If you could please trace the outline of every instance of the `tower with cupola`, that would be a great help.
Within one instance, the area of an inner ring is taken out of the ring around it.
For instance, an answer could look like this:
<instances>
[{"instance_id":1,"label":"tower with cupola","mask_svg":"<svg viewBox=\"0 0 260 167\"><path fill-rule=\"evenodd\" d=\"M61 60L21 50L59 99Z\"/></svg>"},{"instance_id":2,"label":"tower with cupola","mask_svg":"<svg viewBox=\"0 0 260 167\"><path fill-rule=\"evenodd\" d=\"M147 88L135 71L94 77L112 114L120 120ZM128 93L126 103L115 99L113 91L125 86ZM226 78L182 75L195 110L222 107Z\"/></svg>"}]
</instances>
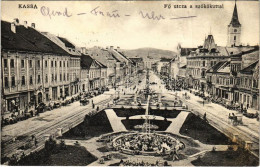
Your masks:
<instances>
[{"instance_id":1,"label":"tower with cupola","mask_svg":"<svg viewBox=\"0 0 260 167\"><path fill-rule=\"evenodd\" d=\"M238 15L236 1L235 4L232 17L230 24L228 26L228 38L227 45L228 47L232 47L241 45L240 41L241 33L241 25L239 21Z\"/></svg>"}]
</instances>

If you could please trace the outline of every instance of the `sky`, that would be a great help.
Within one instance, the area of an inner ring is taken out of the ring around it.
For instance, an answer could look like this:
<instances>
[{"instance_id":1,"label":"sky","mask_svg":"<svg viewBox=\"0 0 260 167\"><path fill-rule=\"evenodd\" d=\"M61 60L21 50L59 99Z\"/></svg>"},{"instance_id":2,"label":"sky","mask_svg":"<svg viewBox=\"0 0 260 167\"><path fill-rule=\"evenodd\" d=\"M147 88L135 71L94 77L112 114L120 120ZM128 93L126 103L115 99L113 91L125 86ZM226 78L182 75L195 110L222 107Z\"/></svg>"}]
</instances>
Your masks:
<instances>
[{"instance_id":1,"label":"sky","mask_svg":"<svg viewBox=\"0 0 260 167\"><path fill-rule=\"evenodd\" d=\"M14 18L18 18L22 25L26 20L28 24L35 23L37 31L48 32L68 39L78 47L109 46L118 46L123 49L133 49L145 47L151 47L176 51L177 44L179 43L184 47L196 47L203 44L206 35L210 34L214 35L215 43L220 46L226 46L227 42L227 26L231 20L235 2L231 1L158 1L149 2L145 1L105 1L101 2L95 1L17 1L1 1L1 19L7 21L12 22ZM237 1L238 16L242 27L241 43L245 45L247 44L254 45L259 43L259 1ZM200 4L223 5L223 8L195 8L195 5L202 5ZM32 4L37 6L37 9L27 8L19 8L19 4L23 5ZM144 17L147 12L151 18L152 15L160 17L160 20L154 19L143 18L142 13ZM57 12L66 13L59 16L48 15L48 9L50 14ZM174 8L174 5L187 5L187 8ZM108 17L108 11L112 16L113 12L117 17ZM167 8L169 3L172 8Z\"/></svg>"}]
</instances>

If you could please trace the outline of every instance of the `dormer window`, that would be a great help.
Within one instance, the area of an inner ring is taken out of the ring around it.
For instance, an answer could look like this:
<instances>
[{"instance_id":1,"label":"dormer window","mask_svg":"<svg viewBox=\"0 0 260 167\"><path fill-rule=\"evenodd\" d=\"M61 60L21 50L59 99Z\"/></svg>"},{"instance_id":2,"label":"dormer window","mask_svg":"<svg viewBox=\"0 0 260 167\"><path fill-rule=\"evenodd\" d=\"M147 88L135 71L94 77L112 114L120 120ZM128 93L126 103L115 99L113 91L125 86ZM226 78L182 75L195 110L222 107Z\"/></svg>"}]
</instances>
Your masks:
<instances>
[{"instance_id":1,"label":"dormer window","mask_svg":"<svg viewBox=\"0 0 260 167\"><path fill-rule=\"evenodd\" d=\"M237 32L237 29L234 29L234 32Z\"/></svg>"}]
</instances>

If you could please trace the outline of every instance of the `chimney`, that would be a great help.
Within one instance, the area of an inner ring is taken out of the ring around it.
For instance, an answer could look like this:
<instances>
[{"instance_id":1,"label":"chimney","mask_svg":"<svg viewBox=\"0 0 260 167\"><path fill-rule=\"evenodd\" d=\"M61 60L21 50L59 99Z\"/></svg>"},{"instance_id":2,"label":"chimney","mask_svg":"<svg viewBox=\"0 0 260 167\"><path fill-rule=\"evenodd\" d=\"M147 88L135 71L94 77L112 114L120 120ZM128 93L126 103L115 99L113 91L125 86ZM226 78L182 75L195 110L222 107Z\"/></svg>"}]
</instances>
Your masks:
<instances>
[{"instance_id":1,"label":"chimney","mask_svg":"<svg viewBox=\"0 0 260 167\"><path fill-rule=\"evenodd\" d=\"M24 21L24 27L27 28L28 28L27 21Z\"/></svg>"},{"instance_id":2,"label":"chimney","mask_svg":"<svg viewBox=\"0 0 260 167\"><path fill-rule=\"evenodd\" d=\"M19 25L19 19L17 18L14 19L14 24L17 25Z\"/></svg>"},{"instance_id":3,"label":"chimney","mask_svg":"<svg viewBox=\"0 0 260 167\"><path fill-rule=\"evenodd\" d=\"M85 47L81 47L81 52L82 54L86 54L86 48Z\"/></svg>"},{"instance_id":4,"label":"chimney","mask_svg":"<svg viewBox=\"0 0 260 167\"><path fill-rule=\"evenodd\" d=\"M35 28L35 23L31 23L31 27L34 28Z\"/></svg>"},{"instance_id":5,"label":"chimney","mask_svg":"<svg viewBox=\"0 0 260 167\"><path fill-rule=\"evenodd\" d=\"M11 24L11 31L14 33L16 33L16 26L14 22L12 23Z\"/></svg>"},{"instance_id":6,"label":"chimney","mask_svg":"<svg viewBox=\"0 0 260 167\"><path fill-rule=\"evenodd\" d=\"M110 49L113 50L115 48L112 46L110 46Z\"/></svg>"}]
</instances>

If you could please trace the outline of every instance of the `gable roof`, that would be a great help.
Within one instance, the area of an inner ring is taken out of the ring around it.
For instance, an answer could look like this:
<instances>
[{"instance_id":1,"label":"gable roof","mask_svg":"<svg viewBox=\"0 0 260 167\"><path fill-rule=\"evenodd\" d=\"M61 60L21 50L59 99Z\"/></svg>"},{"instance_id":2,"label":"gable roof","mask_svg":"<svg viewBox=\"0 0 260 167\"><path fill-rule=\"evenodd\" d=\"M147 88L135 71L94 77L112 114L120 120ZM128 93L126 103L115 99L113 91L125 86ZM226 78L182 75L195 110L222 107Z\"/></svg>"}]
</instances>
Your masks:
<instances>
[{"instance_id":1,"label":"gable roof","mask_svg":"<svg viewBox=\"0 0 260 167\"><path fill-rule=\"evenodd\" d=\"M69 54L56 44L43 35L38 31L33 28L29 27L27 27L27 28L22 25L16 25L16 33L12 32L11 29L11 23L5 21L1 21L1 41L2 49L17 51L29 51L34 52L51 53L61 55L69 55Z\"/></svg>"},{"instance_id":2,"label":"gable roof","mask_svg":"<svg viewBox=\"0 0 260 167\"><path fill-rule=\"evenodd\" d=\"M240 73L245 74L253 74L255 70L256 67L259 66L259 60L256 61L250 65L241 70L240 69Z\"/></svg>"},{"instance_id":3,"label":"gable roof","mask_svg":"<svg viewBox=\"0 0 260 167\"><path fill-rule=\"evenodd\" d=\"M94 60L94 59L89 56L90 55L83 54L81 56L81 68L84 69L90 69L91 66Z\"/></svg>"},{"instance_id":4,"label":"gable roof","mask_svg":"<svg viewBox=\"0 0 260 167\"><path fill-rule=\"evenodd\" d=\"M222 62L219 62L214 65L209 69L205 72L209 73L214 73L218 71L221 67L221 66L227 62L224 61L220 61Z\"/></svg>"},{"instance_id":5,"label":"gable roof","mask_svg":"<svg viewBox=\"0 0 260 167\"><path fill-rule=\"evenodd\" d=\"M57 37L65 44L66 47L75 49L76 48L74 44L73 44L65 38L61 37Z\"/></svg>"},{"instance_id":6,"label":"gable roof","mask_svg":"<svg viewBox=\"0 0 260 167\"><path fill-rule=\"evenodd\" d=\"M70 48L66 46L66 41L69 41L66 39L61 37L57 37L56 35L46 32L42 32L42 34L55 43L68 53L71 55L76 56L81 56L81 53L76 50L77 49ZM60 39L62 38L63 40ZM65 44L64 42L65 40Z\"/></svg>"}]
</instances>

